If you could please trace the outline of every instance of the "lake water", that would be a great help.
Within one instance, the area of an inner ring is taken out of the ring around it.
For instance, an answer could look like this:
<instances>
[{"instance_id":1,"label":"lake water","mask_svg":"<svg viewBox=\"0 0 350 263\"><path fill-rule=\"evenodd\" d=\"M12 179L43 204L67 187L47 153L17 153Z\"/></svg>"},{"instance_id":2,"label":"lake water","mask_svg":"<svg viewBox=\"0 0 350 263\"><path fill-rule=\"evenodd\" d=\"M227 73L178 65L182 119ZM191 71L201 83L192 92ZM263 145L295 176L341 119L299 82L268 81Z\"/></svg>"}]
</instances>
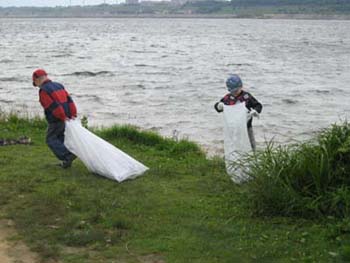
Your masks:
<instances>
[{"instance_id":1,"label":"lake water","mask_svg":"<svg viewBox=\"0 0 350 263\"><path fill-rule=\"evenodd\" d=\"M38 99L38 89L31 86L31 75L33 70L39 67L46 69L52 79L64 84L77 104L80 115L87 115L90 125L131 124L156 131L165 136L191 139L199 143L212 154L223 152L222 116L214 111L213 104L226 94L225 81L229 73L237 73L241 75L246 90L252 93L264 106L260 120L255 120L254 125L258 146L263 147L265 141L273 139L278 143L289 143L310 138L316 131L333 123L350 117L350 21L273 20L237 19L0 19L0 106L2 111L15 110L29 115L43 114Z\"/></svg>"}]
</instances>

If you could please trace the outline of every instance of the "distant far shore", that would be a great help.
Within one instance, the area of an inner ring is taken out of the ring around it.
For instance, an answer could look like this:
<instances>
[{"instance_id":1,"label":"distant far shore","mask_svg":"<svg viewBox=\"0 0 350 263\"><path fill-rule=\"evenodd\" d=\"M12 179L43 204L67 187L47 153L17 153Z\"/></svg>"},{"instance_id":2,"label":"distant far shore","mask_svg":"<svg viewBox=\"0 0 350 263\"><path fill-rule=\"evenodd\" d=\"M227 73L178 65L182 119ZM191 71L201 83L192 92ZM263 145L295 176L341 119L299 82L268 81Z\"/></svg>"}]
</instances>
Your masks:
<instances>
[{"instance_id":1,"label":"distant far shore","mask_svg":"<svg viewBox=\"0 0 350 263\"><path fill-rule=\"evenodd\" d=\"M196 19L194 18L203 19L284 19L307 20L350 20L350 15L332 15L310 14L270 14L245 16L241 15L229 14L116 14L114 15L95 15L97 16L89 15L74 16L66 15L59 15L61 16L53 15L40 16L34 15L0 15L0 19L11 19L32 18L36 18L40 19L45 18L94 18L98 19L103 18L116 18L114 19L123 18L162 18L166 19L168 18L173 19L177 18L182 19Z\"/></svg>"}]
</instances>

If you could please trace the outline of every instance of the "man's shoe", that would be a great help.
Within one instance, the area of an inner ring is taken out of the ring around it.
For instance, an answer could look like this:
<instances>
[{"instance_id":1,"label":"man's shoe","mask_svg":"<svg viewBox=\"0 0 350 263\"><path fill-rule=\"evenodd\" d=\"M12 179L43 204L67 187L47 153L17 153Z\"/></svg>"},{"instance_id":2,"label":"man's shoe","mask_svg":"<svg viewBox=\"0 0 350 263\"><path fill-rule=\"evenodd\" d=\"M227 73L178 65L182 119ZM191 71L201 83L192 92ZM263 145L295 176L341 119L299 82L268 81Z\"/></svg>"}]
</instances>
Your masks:
<instances>
[{"instance_id":1,"label":"man's shoe","mask_svg":"<svg viewBox=\"0 0 350 263\"><path fill-rule=\"evenodd\" d=\"M72 154L73 155L70 155L67 159L67 160L62 161L61 166L64 169L71 167L73 161L77 158L76 156Z\"/></svg>"}]
</instances>

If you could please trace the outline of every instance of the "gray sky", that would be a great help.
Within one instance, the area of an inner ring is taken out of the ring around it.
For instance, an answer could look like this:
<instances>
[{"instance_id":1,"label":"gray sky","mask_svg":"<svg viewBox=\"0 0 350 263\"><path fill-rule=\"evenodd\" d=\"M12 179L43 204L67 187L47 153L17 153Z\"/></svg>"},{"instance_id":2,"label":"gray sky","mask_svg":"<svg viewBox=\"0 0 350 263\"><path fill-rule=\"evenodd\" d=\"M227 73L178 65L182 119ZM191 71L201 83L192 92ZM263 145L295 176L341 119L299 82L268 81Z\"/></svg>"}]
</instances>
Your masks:
<instances>
[{"instance_id":1,"label":"gray sky","mask_svg":"<svg viewBox=\"0 0 350 263\"><path fill-rule=\"evenodd\" d=\"M0 7L4 7L15 6L17 7L22 6L33 6L40 7L47 6L51 7L58 6L77 5L94 5L106 3L107 4L114 4L117 2L125 2L121 0L0 0Z\"/></svg>"}]
</instances>

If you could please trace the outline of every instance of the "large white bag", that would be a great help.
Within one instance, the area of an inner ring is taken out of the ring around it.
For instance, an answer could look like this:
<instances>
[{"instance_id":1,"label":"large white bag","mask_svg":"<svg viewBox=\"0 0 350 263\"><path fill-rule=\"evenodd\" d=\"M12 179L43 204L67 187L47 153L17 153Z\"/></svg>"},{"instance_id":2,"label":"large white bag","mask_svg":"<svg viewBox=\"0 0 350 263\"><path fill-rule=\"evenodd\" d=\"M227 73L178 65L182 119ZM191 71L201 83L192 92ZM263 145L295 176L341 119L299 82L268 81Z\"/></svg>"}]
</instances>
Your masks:
<instances>
[{"instance_id":1,"label":"large white bag","mask_svg":"<svg viewBox=\"0 0 350 263\"><path fill-rule=\"evenodd\" d=\"M241 183L247 180L248 178L244 173L240 167L236 165L240 158L242 156L251 150L251 146L248 135L247 126L247 115L248 111L244 103L239 103L232 106L228 106L224 105L223 113L224 117L224 143L225 161L227 173L230 175L232 180L236 183Z\"/></svg>"},{"instance_id":2,"label":"large white bag","mask_svg":"<svg viewBox=\"0 0 350 263\"><path fill-rule=\"evenodd\" d=\"M66 122L64 145L81 160L92 173L98 174L117 181L121 182L127 179L132 179L144 173L148 168L139 162L109 143L82 127L78 120L70 120Z\"/></svg>"}]
</instances>

